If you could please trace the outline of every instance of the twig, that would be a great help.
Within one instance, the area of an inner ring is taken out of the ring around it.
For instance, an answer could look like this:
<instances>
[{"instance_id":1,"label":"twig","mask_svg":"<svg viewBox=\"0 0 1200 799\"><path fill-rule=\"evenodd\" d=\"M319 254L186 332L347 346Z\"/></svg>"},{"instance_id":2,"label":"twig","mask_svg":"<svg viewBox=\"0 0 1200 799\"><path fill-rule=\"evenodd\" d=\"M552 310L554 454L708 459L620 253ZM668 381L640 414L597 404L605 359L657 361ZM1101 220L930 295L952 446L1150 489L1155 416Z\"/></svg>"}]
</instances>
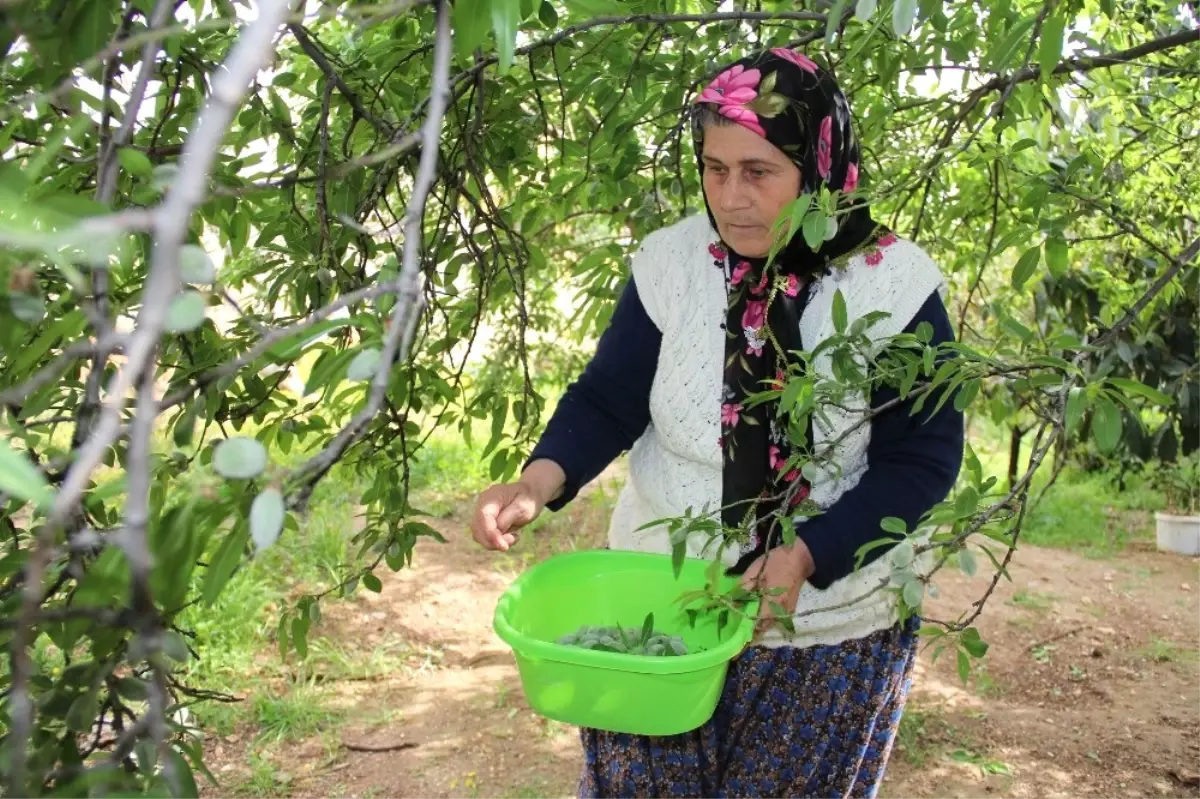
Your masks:
<instances>
[{"instance_id":1,"label":"twig","mask_svg":"<svg viewBox=\"0 0 1200 799\"><path fill-rule=\"evenodd\" d=\"M122 348L129 337L120 333L112 333L98 341L78 341L68 346L60 353L52 359L39 371L22 383L0 391L0 406L18 404L43 386L53 381L70 366L75 359L90 356L103 350L112 351Z\"/></svg>"},{"instance_id":2,"label":"twig","mask_svg":"<svg viewBox=\"0 0 1200 799\"><path fill-rule=\"evenodd\" d=\"M396 742L381 744L360 743L347 741L342 741L342 746L346 749L352 751L371 753L378 753L396 751L417 748L419 744L412 742Z\"/></svg>"},{"instance_id":3,"label":"twig","mask_svg":"<svg viewBox=\"0 0 1200 799\"><path fill-rule=\"evenodd\" d=\"M1031 652L1041 647L1074 635L1089 628L1089 625L1080 625L1040 641L1034 642L1027 647L1027 651Z\"/></svg>"},{"instance_id":4,"label":"twig","mask_svg":"<svg viewBox=\"0 0 1200 799\"><path fill-rule=\"evenodd\" d=\"M402 281L397 279L343 295L294 324L271 330L258 340L252 348L237 358L196 377L191 385L174 390L165 397L159 405L163 410L173 407L185 401L197 391L228 375L232 374L261 357L274 344L302 332L340 310L356 303L392 293L398 293L403 287Z\"/></svg>"},{"instance_id":5,"label":"twig","mask_svg":"<svg viewBox=\"0 0 1200 799\"><path fill-rule=\"evenodd\" d=\"M394 130L394 126L376 117L364 106L356 93L351 90L342 77L333 66L318 43L314 41L305 28L299 23L288 24L288 29L296 39L301 48L333 84L349 103L355 114L365 120L383 134L390 136Z\"/></svg>"}]
</instances>

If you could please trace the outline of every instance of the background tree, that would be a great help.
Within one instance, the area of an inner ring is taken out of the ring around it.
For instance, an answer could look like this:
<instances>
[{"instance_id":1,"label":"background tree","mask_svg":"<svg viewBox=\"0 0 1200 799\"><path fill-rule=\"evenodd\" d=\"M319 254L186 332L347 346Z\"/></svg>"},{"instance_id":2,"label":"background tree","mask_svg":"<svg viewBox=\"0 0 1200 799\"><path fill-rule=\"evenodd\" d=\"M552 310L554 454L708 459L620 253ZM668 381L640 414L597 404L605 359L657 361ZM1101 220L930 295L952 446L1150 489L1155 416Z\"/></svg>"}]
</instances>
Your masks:
<instances>
[{"instance_id":1,"label":"background tree","mask_svg":"<svg viewBox=\"0 0 1200 799\"><path fill-rule=\"evenodd\" d=\"M1140 457L1196 448L1197 81L1200 59L1194 5L1140 0L1007 0L708 4L685 0L402 0L392 3L195 0L9 0L0 4L0 94L0 426L0 597L5 651L2 762L10 795L135 789L194 795L193 769L204 768L200 741L174 711L213 694L182 683L172 667L200 645L179 621L184 608L214 601L243 562L297 523L317 483L333 468L357 469L367 481L357 555L330 593L304 596L280 614L279 647L300 653L325 594L380 588L375 568L409 566L417 539L437 535L410 504L408 472L434 428L454 426L480 441L495 480L514 474L539 428L554 385L574 372L625 278L624 257L645 233L701 208L685 112L717 66L759 46L796 46L831 63L850 93L866 151L865 191L883 219L933 252L951 281L961 356L943 371L920 341L908 341L886 370L910 392L952 385L963 408L1013 431L1014 462L1004 485L969 455L961 491L932 516L942 527L931 547L974 569L970 537L980 532L1001 543L992 588L1015 549L1033 475L1058 441L1102 456L1123 446ZM991 589L959 618L930 625L966 666L986 649L971 626ZM787 389L795 413L813 413L837 387L797 378ZM928 580L904 571L913 549L899 548L897 589L915 610ZM797 236L824 223L828 207L816 202L788 220ZM69 665L58 677L38 671L37 647L60 649Z\"/></svg>"}]
</instances>

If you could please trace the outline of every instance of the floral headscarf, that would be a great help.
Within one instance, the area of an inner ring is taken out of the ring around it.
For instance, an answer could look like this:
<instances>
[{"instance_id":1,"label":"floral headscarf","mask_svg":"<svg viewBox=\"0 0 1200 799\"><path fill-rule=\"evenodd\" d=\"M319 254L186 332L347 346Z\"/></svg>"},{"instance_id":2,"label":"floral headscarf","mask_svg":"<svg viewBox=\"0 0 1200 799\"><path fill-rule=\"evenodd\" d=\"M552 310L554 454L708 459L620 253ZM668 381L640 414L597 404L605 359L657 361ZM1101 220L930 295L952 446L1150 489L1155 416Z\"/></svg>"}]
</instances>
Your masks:
<instances>
[{"instance_id":1,"label":"floral headscarf","mask_svg":"<svg viewBox=\"0 0 1200 799\"><path fill-rule=\"evenodd\" d=\"M739 60L719 73L695 100L769 141L786 154L801 171L802 192L817 195L823 187L840 193L837 226L814 251L798 232L772 262L740 256L719 239L708 246L716 267L726 271L729 301L725 323L726 337L720 444L723 452L722 522L728 527L742 529L748 533L738 563L728 571L742 573L758 555L782 540L776 514L796 509L808 496L810 487L792 460L793 450L778 403L763 403L750 407L746 397L783 384L789 351L802 349L798 324L808 282L860 250L872 254L895 239L873 221L864 203L851 210L850 200L860 181L859 150L852 127L848 102L830 72L801 53L780 47ZM701 174L704 130L696 123L693 132ZM790 508L783 508L784 497L790 494ZM716 219L707 209L715 231Z\"/></svg>"}]
</instances>

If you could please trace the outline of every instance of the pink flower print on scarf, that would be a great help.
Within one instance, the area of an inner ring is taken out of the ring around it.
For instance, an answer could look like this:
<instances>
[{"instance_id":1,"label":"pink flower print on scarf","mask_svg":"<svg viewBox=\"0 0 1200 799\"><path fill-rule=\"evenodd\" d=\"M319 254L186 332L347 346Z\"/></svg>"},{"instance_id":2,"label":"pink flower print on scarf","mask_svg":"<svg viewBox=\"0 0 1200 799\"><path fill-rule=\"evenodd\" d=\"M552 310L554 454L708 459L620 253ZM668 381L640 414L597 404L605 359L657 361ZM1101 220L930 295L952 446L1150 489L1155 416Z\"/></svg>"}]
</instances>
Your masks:
<instances>
[{"instance_id":1,"label":"pink flower print on scarf","mask_svg":"<svg viewBox=\"0 0 1200 799\"><path fill-rule=\"evenodd\" d=\"M884 256L882 249L890 246L896 243L898 239L894 233L889 231L881 237L876 243L876 245L868 250L865 255L865 260L868 266L874 267L879 265L882 261Z\"/></svg>"},{"instance_id":2,"label":"pink flower print on scarf","mask_svg":"<svg viewBox=\"0 0 1200 799\"><path fill-rule=\"evenodd\" d=\"M826 116L820 124L817 146L817 168L820 178L826 181L829 177L832 164L832 116Z\"/></svg>"},{"instance_id":3,"label":"pink flower print on scarf","mask_svg":"<svg viewBox=\"0 0 1200 799\"><path fill-rule=\"evenodd\" d=\"M753 300L747 302L743 315L742 324L743 328L748 330L752 329L756 330L764 326L766 315L766 302L759 300Z\"/></svg>"},{"instance_id":4,"label":"pink flower print on scarf","mask_svg":"<svg viewBox=\"0 0 1200 799\"><path fill-rule=\"evenodd\" d=\"M769 467L773 470L777 469L781 462L780 455L780 448L775 445L771 445L768 450Z\"/></svg>"},{"instance_id":5,"label":"pink flower print on scarf","mask_svg":"<svg viewBox=\"0 0 1200 799\"><path fill-rule=\"evenodd\" d=\"M748 345L746 353L749 355L760 356L766 344L766 338L764 332L767 303L762 300L752 300L747 302L743 315L742 326Z\"/></svg>"},{"instance_id":6,"label":"pink flower print on scarf","mask_svg":"<svg viewBox=\"0 0 1200 799\"><path fill-rule=\"evenodd\" d=\"M859 171L857 163L853 162L848 164L842 191L847 194L853 192L857 189L859 180Z\"/></svg>"},{"instance_id":7,"label":"pink flower print on scarf","mask_svg":"<svg viewBox=\"0 0 1200 799\"><path fill-rule=\"evenodd\" d=\"M796 275L787 275L787 283L784 289L785 295L794 299L798 295L801 287L801 283L799 279Z\"/></svg>"},{"instance_id":8,"label":"pink flower print on scarf","mask_svg":"<svg viewBox=\"0 0 1200 799\"><path fill-rule=\"evenodd\" d=\"M752 268L750 263L746 261L742 261L733 269L731 279L731 285L737 287L752 269Z\"/></svg>"},{"instance_id":9,"label":"pink flower print on scarf","mask_svg":"<svg viewBox=\"0 0 1200 799\"><path fill-rule=\"evenodd\" d=\"M725 105L719 107L718 111L722 115L732 120L755 133L761 137L766 138L766 132L759 122L756 114L745 107L739 106Z\"/></svg>"},{"instance_id":10,"label":"pink flower print on scarf","mask_svg":"<svg viewBox=\"0 0 1200 799\"><path fill-rule=\"evenodd\" d=\"M724 403L721 409L721 424L728 427L736 426L739 420L742 407L740 404L728 403ZM724 439L721 437L722 448Z\"/></svg>"},{"instance_id":11,"label":"pink flower print on scarf","mask_svg":"<svg viewBox=\"0 0 1200 799\"><path fill-rule=\"evenodd\" d=\"M708 245L708 250L710 254L714 259L723 261L727 256L727 252L724 246L719 242L713 242Z\"/></svg>"},{"instance_id":12,"label":"pink flower print on scarf","mask_svg":"<svg viewBox=\"0 0 1200 799\"><path fill-rule=\"evenodd\" d=\"M719 74L701 93L696 99L695 103L711 103L717 106L720 114L740 124L765 138L766 134L754 112L744 106L752 102L758 97L757 88L761 78L761 72L757 69L748 69L739 64Z\"/></svg>"},{"instance_id":13,"label":"pink flower print on scarf","mask_svg":"<svg viewBox=\"0 0 1200 799\"><path fill-rule=\"evenodd\" d=\"M757 285L751 289L751 294L754 296L760 296L765 292L769 278L768 272L765 269Z\"/></svg>"},{"instance_id":14,"label":"pink flower print on scarf","mask_svg":"<svg viewBox=\"0 0 1200 799\"><path fill-rule=\"evenodd\" d=\"M803 54L793 50L785 48L772 48L771 53L793 64L803 70L811 74L816 75L818 71L818 67L816 63Z\"/></svg>"}]
</instances>

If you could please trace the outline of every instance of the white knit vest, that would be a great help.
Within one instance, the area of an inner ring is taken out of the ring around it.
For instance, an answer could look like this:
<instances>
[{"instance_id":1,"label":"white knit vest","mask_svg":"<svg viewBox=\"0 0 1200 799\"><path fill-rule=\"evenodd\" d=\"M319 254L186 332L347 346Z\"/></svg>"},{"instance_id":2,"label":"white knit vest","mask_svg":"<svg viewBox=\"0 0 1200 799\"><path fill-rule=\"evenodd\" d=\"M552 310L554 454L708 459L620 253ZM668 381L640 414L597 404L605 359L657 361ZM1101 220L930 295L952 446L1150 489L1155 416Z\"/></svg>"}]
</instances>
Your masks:
<instances>
[{"instance_id":1,"label":"white knit vest","mask_svg":"<svg viewBox=\"0 0 1200 799\"><path fill-rule=\"evenodd\" d=\"M670 544L665 526L638 529L663 518L718 512L722 493L722 456L719 447L724 330L727 301L725 276L707 249L717 238L706 215L698 214L649 235L633 257L632 269L642 303L663 336L650 398L651 424L630 452L630 479L620 494L610 522L609 547L617 549L670 553ZM899 240L881 250L883 260L871 266L861 254L816 283L800 322L802 344L807 351L834 333L831 308L835 292L840 289L846 301L850 322L875 310L891 313L867 332L874 341L902 332L933 291L946 292L943 278L933 261L914 243ZM885 557L821 590L805 584L799 599L793 637L772 629L756 642L768 646L807 646L839 643L889 627L897 621L896 597L891 591L872 591L890 572ZM820 508L828 508L858 483L866 470L870 425L865 423L846 437L832 457L835 465L813 480L811 498ZM814 415L814 443L818 450L845 433L868 408L865 397L848 398L844 409L825 407L826 422ZM704 557L705 536L697 533L688 548L691 557ZM828 361L813 364L817 374L830 377ZM730 549L722 557L729 566L735 562L738 553Z\"/></svg>"}]
</instances>

